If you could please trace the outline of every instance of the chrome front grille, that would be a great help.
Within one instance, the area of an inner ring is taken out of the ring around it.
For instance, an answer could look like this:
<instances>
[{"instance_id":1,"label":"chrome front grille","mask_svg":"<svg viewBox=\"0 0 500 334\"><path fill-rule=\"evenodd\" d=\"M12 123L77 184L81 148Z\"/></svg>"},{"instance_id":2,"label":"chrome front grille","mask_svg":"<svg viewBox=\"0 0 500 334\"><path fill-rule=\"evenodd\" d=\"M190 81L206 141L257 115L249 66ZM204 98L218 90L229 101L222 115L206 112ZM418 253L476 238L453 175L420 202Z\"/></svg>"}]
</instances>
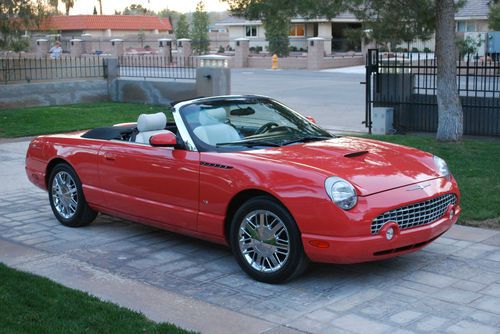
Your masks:
<instances>
[{"instance_id":1,"label":"chrome front grille","mask_svg":"<svg viewBox=\"0 0 500 334\"><path fill-rule=\"evenodd\" d=\"M425 201L398 208L384 213L373 219L371 226L371 234L377 234L385 223L392 221L396 222L399 226L400 229L406 229L431 223L442 217L450 204L455 204L457 200L456 196L453 194L447 194Z\"/></svg>"}]
</instances>

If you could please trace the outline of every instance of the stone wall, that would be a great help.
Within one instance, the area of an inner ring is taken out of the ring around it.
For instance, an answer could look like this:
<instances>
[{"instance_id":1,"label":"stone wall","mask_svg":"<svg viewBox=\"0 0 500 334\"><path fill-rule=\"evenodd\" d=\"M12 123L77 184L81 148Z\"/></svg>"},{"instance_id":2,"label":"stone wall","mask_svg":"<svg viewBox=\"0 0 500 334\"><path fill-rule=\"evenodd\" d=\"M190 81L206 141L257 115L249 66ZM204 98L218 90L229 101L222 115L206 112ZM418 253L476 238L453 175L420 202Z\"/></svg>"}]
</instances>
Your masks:
<instances>
[{"instance_id":1,"label":"stone wall","mask_svg":"<svg viewBox=\"0 0 500 334\"><path fill-rule=\"evenodd\" d=\"M2 85L0 91L0 109L7 108L18 108L38 106L46 106L107 101L109 100L107 80L101 79L96 79L90 80L85 80L45 82Z\"/></svg>"}]
</instances>

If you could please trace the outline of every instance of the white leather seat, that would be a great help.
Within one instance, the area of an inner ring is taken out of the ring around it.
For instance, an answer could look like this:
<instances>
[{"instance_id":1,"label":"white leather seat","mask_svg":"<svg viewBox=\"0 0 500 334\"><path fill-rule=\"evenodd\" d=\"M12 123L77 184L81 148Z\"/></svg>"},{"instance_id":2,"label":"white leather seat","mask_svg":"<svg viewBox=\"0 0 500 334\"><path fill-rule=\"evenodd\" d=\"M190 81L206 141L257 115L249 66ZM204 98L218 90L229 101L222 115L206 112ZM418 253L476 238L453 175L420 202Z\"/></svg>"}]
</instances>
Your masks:
<instances>
[{"instance_id":1,"label":"white leather seat","mask_svg":"<svg viewBox=\"0 0 500 334\"><path fill-rule=\"evenodd\" d=\"M149 139L154 135L162 133L167 133L170 131L165 130L167 119L163 111L155 114L141 114L138 118L137 124L137 128L139 132L135 138L135 142L138 143L149 144Z\"/></svg>"},{"instance_id":2,"label":"white leather seat","mask_svg":"<svg viewBox=\"0 0 500 334\"><path fill-rule=\"evenodd\" d=\"M215 145L219 143L232 142L242 140L235 128L225 123L227 117L225 109L221 108L217 108L213 109L199 111L199 121L200 125L193 130L194 134L201 140L206 143L211 145Z\"/></svg>"}]
</instances>

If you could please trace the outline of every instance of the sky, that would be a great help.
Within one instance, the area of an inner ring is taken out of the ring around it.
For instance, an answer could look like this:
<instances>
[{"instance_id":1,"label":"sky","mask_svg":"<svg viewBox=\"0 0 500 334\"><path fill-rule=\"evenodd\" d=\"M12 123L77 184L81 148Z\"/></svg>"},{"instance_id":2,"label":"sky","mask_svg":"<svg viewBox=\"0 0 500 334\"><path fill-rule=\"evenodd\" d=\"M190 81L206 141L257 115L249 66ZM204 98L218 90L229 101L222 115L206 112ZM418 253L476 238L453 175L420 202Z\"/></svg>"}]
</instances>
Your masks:
<instances>
[{"instance_id":1,"label":"sky","mask_svg":"<svg viewBox=\"0 0 500 334\"><path fill-rule=\"evenodd\" d=\"M195 11L198 0L102 0L103 10L103 14L107 14L109 15L114 14L115 9L121 11L126 7L132 4L140 4L145 7L152 10L157 11L167 8L181 12L191 12ZM97 0L75 0L75 5L70 11L70 15L85 14L93 14L94 4L99 12L99 5ZM206 11L223 11L228 9L227 4L222 2L219 0L204 0L205 8ZM60 0L59 10L64 11L64 5Z\"/></svg>"}]
</instances>

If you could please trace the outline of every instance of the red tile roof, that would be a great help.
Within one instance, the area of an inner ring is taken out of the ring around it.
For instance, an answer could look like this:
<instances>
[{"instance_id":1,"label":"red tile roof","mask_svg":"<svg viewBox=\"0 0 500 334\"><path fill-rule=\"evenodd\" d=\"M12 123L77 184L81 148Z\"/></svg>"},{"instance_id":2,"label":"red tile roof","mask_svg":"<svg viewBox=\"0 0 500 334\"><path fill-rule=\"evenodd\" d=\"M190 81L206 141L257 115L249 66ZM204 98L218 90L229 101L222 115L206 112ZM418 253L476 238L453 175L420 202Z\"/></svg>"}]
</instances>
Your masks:
<instances>
[{"instance_id":1,"label":"red tile roof","mask_svg":"<svg viewBox=\"0 0 500 334\"><path fill-rule=\"evenodd\" d=\"M172 26L168 18L163 18L155 16L118 15L72 15L68 16L52 16L42 23L40 27L36 30L104 30L108 29L115 30L154 30L165 31L172 30Z\"/></svg>"}]
</instances>

